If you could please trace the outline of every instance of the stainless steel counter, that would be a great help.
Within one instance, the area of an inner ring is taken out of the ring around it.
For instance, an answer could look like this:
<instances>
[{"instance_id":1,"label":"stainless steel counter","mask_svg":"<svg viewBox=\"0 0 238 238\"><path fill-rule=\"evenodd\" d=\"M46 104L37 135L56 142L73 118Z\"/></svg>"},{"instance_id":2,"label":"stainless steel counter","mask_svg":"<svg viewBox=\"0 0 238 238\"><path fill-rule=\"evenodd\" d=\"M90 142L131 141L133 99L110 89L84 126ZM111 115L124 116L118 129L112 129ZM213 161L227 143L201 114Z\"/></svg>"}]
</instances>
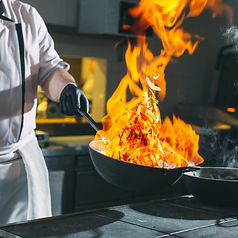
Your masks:
<instances>
[{"instance_id":1,"label":"stainless steel counter","mask_svg":"<svg viewBox=\"0 0 238 238\"><path fill-rule=\"evenodd\" d=\"M50 143L50 146L46 148L42 148L42 152L44 156L49 172L49 176L51 193L53 214L57 215L69 213L74 211L75 195L76 185L75 174L75 170L77 167L77 160L81 158L85 160L85 156L88 160L81 165L85 167L86 162L89 161L91 162L89 155L88 148L88 144L80 144L76 147L67 147L57 144Z\"/></svg>"},{"instance_id":2,"label":"stainless steel counter","mask_svg":"<svg viewBox=\"0 0 238 238\"><path fill-rule=\"evenodd\" d=\"M85 212L71 214L48 218L17 224L11 224L1 227L4 231L26 238L43 237L77 237L84 238L93 237L112 238L110 237L119 238L123 237L132 238L157 237L155 238L170 237L198 238L205 237L238 237L238 221L237 217L238 211L232 208L217 207L202 205L196 199L191 196L184 197L176 197L136 204L131 204L123 206L108 208Z\"/></svg>"}]
</instances>

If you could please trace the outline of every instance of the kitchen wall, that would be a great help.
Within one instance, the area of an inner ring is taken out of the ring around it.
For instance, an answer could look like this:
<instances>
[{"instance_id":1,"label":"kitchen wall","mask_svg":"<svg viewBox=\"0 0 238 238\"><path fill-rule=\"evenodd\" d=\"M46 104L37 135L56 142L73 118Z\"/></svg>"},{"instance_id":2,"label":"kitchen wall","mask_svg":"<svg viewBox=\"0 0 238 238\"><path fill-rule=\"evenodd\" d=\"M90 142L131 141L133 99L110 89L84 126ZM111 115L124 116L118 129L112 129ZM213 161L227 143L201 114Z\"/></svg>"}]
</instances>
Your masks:
<instances>
[{"instance_id":1,"label":"kitchen wall","mask_svg":"<svg viewBox=\"0 0 238 238\"><path fill-rule=\"evenodd\" d=\"M226 16L218 17L213 19L210 11L206 10L198 17L189 19L184 22L184 26L186 30L194 34L198 34L204 38L200 43L192 56L186 53L181 57L168 65L166 71L167 92L164 101L160 103L161 112L163 117L167 115L171 116L175 110L177 104L181 103L199 105L208 105L210 102L210 94L214 86L215 74L215 65L218 53L220 48L227 44L226 40L222 35L223 28L229 26ZM70 55L103 58L107 60L107 73L106 96L106 100L111 96L122 78L126 73L126 67L124 57L126 47L125 40L118 48L114 49L115 44L123 38L122 36L111 36L83 34L78 34L62 29L62 33L49 28L51 34L55 42L55 46L60 55ZM159 55L160 45L160 41L155 37L148 40L150 49L155 55ZM238 6L237 1L228 1L234 8L234 24L238 24L237 16ZM78 1L68 1L65 7L66 12L68 7L72 7L71 3L78 4ZM72 26L74 21L71 19L68 25ZM47 7L40 11L43 16L44 11ZM60 1L59 2L55 6L56 10ZM36 2L30 0L27 2ZM136 41L132 39L133 44Z\"/></svg>"}]
</instances>

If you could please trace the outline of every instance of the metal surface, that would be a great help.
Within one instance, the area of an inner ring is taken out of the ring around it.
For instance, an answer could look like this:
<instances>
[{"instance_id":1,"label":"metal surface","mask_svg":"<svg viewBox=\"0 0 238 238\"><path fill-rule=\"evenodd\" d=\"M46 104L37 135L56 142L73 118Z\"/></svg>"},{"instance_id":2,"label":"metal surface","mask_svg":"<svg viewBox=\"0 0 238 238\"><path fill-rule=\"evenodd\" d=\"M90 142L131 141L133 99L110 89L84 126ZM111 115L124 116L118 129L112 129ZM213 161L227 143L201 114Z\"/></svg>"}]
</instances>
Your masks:
<instances>
[{"instance_id":1,"label":"metal surface","mask_svg":"<svg viewBox=\"0 0 238 238\"><path fill-rule=\"evenodd\" d=\"M44 131L36 130L35 129L36 137L39 143L48 143L49 141L49 133Z\"/></svg>"},{"instance_id":2,"label":"metal surface","mask_svg":"<svg viewBox=\"0 0 238 238\"><path fill-rule=\"evenodd\" d=\"M198 171L190 172L183 174L183 180L187 188L201 203L208 204L214 204L222 206L227 206L238 207L238 168L212 167L203 167Z\"/></svg>"},{"instance_id":3,"label":"metal surface","mask_svg":"<svg viewBox=\"0 0 238 238\"><path fill-rule=\"evenodd\" d=\"M80 152L75 150L71 148L65 148L59 149L41 149L44 156L47 167L49 171L50 181L51 190L52 204L53 211L57 211L52 214L59 214L58 210L63 214L70 213L68 212L73 212L74 194L75 186L73 182L74 178L75 162L76 158ZM57 206L60 206L60 208L56 210Z\"/></svg>"},{"instance_id":4,"label":"metal surface","mask_svg":"<svg viewBox=\"0 0 238 238\"><path fill-rule=\"evenodd\" d=\"M99 174L108 182L119 187L134 191L143 190L150 190L165 189L171 186L178 181L184 172L199 169L195 167L182 167L173 169L157 168L149 167L130 163L115 159L104 155L97 150L100 146L101 141L92 141L89 145L89 152L94 166Z\"/></svg>"},{"instance_id":5,"label":"metal surface","mask_svg":"<svg viewBox=\"0 0 238 238\"><path fill-rule=\"evenodd\" d=\"M130 238L137 238L152 237L150 238L175 237L185 238L194 237L237 237L238 233L237 228L238 222L237 217L238 209L225 209L209 206L202 206L197 203L196 199L189 197L180 197L168 198L166 199L137 204L132 204L119 207L112 207L108 209L94 210L90 212L76 213L55 217L47 218L25 222L17 224L10 224L0 227L2 229L9 233L18 235L25 238L44 237L90 238L94 237L107 238L119 238L123 237Z\"/></svg>"}]
</instances>

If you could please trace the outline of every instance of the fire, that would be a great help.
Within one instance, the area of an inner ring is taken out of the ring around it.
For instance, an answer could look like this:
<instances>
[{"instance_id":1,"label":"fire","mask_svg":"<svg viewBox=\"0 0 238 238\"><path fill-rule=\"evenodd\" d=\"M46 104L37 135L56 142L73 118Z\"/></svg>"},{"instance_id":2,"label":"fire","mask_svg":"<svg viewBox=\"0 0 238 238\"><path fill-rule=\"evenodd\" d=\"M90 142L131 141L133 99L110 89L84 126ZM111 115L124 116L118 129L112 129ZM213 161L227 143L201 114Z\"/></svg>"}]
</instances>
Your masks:
<instances>
[{"instance_id":1,"label":"fire","mask_svg":"<svg viewBox=\"0 0 238 238\"><path fill-rule=\"evenodd\" d=\"M203 159L198 153L199 145L198 147L199 137L192 128L192 126L186 123L180 119L173 116L173 125L168 117L166 117L160 131L160 140L162 144L163 151L165 151L167 155L165 160L166 164L165 167L171 167L171 165L178 167L190 165L196 165L202 163Z\"/></svg>"},{"instance_id":2,"label":"fire","mask_svg":"<svg viewBox=\"0 0 238 238\"><path fill-rule=\"evenodd\" d=\"M164 99L166 92L165 69L168 63L175 57L179 57L186 51L191 55L194 51L202 38L196 35L192 35L184 31L182 27L182 23L185 18L198 16L203 11L206 6L210 8L216 7L214 14L224 13L221 8L227 9L227 6L221 3L215 4L215 0L145 0L141 0L137 6L129 10L129 14L136 19L134 26L124 26L139 35L136 46L132 47L129 41L127 50L125 56L127 67L127 73L122 79L119 85L107 103L107 115L102 119L103 129L94 138L104 141L105 152L108 156L125 161L142 165L156 167L164 167L168 168L192 165L197 165L205 161L198 153L199 145L198 147L199 136L193 131L192 127L174 116L173 124L167 116L162 124L159 110L157 102ZM161 40L163 48L160 52L159 56L155 56L148 48L144 32L150 25ZM219 12L217 7L219 4Z\"/></svg>"},{"instance_id":3,"label":"fire","mask_svg":"<svg viewBox=\"0 0 238 238\"><path fill-rule=\"evenodd\" d=\"M134 110L127 110L127 115L124 115L128 118L128 122L126 124L118 134L118 135L113 141L114 146L111 141L108 146L105 154L111 157L119 159L127 162L134 163L147 166L158 167L163 167L163 152L159 138L160 131L161 125L160 113L156 104L157 102L154 96L148 97L147 93L145 93L142 101L138 104Z\"/></svg>"}]
</instances>

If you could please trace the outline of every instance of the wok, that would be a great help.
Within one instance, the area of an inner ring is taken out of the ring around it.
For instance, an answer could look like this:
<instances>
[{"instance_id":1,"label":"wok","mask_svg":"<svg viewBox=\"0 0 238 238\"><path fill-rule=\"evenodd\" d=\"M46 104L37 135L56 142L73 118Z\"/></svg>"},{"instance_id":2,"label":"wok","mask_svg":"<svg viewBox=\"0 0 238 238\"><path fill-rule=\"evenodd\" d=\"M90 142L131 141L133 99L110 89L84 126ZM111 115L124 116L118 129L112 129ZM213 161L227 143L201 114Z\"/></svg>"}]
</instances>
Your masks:
<instances>
[{"instance_id":1,"label":"wok","mask_svg":"<svg viewBox=\"0 0 238 238\"><path fill-rule=\"evenodd\" d=\"M112 158L107 156L103 153L102 148L101 141L92 141L89 145L89 151L92 162L95 168L102 178L108 182L116 186L133 191L137 191L141 190L148 191L155 189L160 189L160 190L168 188L174 184L180 179L184 172L191 171L198 169L197 167L182 167L173 169L157 168L133 164ZM75 111L76 115L83 116L88 122L95 130L97 133L99 130L97 124L86 112L81 109L76 109Z\"/></svg>"},{"instance_id":2,"label":"wok","mask_svg":"<svg viewBox=\"0 0 238 238\"><path fill-rule=\"evenodd\" d=\"M213 205L238 207L238 168L214 167L201 167L200 170L184 173L183 178L184 183L187 188L201 203L206 204L213 204Z\"/></svg>"},{"instance_id":3,"label":"wok","mask_svg":"<svg viewBox=\"0 0 238 238\"><path fill-rule=\"evenodd\" d=\"M197 169L196 167L182 167L171 169L149 167L130 163L115 159L104 155L102 150L101 141L92 141L89 145L89 152L94 166L98 173L108 182L116 186L133 191L159 189L164 189L168 188L174 184L180 179L184 172L193 171Z\"/></svg>"}]
</instances>

